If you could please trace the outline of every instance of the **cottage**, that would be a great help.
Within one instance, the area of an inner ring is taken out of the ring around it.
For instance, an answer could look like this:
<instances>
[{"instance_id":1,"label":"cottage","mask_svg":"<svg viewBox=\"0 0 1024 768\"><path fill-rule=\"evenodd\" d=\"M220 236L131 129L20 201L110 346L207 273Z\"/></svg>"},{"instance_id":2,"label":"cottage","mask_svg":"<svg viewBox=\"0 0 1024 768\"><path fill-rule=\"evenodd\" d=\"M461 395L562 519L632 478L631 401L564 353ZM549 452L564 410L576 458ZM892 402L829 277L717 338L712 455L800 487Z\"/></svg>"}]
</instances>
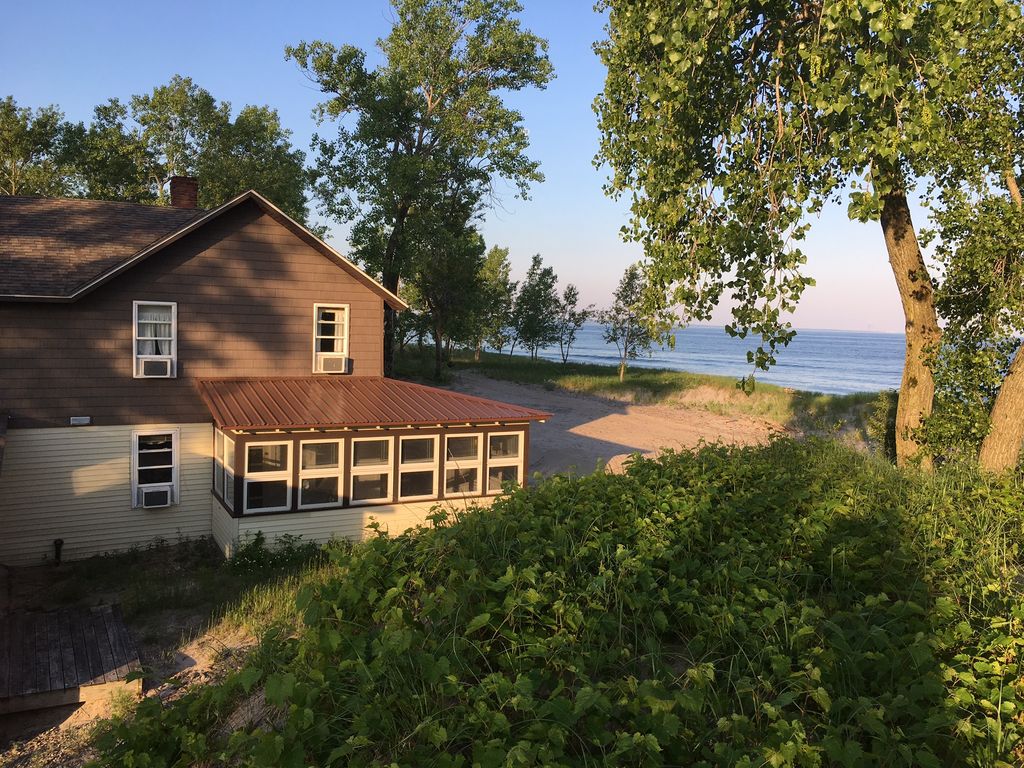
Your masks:
<instances>
[{"instance_id":1,"label":"cottage","mask_svg":"<svg viewBox=\"0 0 1024 768\"><path fill-rule=\"evenodd\" d=\"M383 307L406 308L398 298L253 190L209 212L195 208L195 181L178 177L171 182L171 207L83 200L0 197L0 564L27 564L61 556L70 559L166 540L212 535L227 556L245 536L262 530L269 538L286 533L318 540L361 536L371 518L393 533L424 521L433 505L484 500L526 480L530 423L549 416L534 410L383 377Z\"/></svg>"}]
</instances>

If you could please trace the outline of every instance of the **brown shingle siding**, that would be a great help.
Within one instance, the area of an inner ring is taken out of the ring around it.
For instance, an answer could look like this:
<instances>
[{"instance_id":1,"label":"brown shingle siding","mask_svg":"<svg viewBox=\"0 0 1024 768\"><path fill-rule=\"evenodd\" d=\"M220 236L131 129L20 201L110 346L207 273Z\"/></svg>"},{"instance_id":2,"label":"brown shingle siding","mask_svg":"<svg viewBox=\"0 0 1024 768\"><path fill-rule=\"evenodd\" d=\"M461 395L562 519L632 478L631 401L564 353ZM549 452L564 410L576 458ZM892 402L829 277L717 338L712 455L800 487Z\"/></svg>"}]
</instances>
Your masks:
<instances>
[{"instance_id":1,"label":"brown shingle siding","mask_svg":"<svg viewBox=\"0 0 1024 768\"><path fill-rule=\"evenodd\" d=\"M254 204L242 204L72 304L0 303L0 412L12 414L11 427L66 426L71 415L89 415L97 425L209 420L209 414L194 390L190 379L226 376L309 376L312 370L313 303L347 303L351 306L350 353L353 375L381 376L383 297L288 230ZM174 301L178 303L178 380L132 379L132 301Z\"/></svg>"}]
</instances>

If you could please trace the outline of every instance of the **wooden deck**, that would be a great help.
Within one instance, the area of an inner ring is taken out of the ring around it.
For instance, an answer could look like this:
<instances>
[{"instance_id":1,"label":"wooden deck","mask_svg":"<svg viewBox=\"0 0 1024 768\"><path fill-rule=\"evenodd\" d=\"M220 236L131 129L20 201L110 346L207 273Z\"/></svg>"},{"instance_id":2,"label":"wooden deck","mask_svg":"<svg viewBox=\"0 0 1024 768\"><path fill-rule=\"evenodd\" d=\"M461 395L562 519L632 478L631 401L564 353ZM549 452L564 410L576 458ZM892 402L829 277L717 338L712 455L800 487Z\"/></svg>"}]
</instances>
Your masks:
<instances>
[{"instance_id":1,"label":"wooden deck","mask_svg":"<svg viewBox=\"0 0 1024 768\"><path fill-rule=\"evenodd\" d=\"M140 669L138 654L125 625L118 605L67 609L47 612L16 612L0 617L0 714L62 705L108 698L117 688L135 693L141 692L141 680L124 681L129 673Z\"/></svg>"}]
</instances>

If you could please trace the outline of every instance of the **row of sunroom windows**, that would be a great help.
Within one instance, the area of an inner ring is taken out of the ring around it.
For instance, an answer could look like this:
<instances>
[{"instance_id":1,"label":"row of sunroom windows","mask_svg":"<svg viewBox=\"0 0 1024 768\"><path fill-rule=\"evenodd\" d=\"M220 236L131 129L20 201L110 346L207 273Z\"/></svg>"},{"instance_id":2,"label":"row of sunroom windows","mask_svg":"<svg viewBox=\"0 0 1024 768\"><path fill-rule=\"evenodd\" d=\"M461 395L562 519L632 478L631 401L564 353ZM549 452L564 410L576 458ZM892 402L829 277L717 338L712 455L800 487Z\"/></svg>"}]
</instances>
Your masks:
<instances>
[{"instance_id":1,"label":"row of sunroom windows","mask_svg":"<svg viewBox=\"0 0 1024 768\"><path fill-rule=\"evenodd\" d=\"M523 432L496 432L471 434L355 437L344 439L311 439L298 441L298 487L293 489L293 440L247 442L244 449L243 488L243 512L282 512L292 509L292 492L297 492L298 509L317 509L342 505L347 494L347 504L357 505L429 500L444 497L461 497L499 493L507 484L518 485L523 481ZM229 435L216 431L214 489L229 507L235 509L235 443ZM443 494L439 487L441 464L439 447L444 442ZM350 455L347 479L343 454L347 444ZM397 446L398 456L397 469L392 454Z\"/></svg>"}]
</instances>

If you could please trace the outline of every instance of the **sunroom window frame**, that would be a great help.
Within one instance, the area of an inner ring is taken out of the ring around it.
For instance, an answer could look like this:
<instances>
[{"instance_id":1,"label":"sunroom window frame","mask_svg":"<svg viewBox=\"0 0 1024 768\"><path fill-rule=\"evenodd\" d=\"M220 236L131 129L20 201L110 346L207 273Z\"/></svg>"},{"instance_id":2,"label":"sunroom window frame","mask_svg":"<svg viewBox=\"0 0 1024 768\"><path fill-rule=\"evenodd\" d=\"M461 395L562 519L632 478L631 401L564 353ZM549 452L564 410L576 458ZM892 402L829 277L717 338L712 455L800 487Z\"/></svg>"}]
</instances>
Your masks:
<instances>
[{"instance_id":1,"label":"sunroom window frame","mask_svg":"<svg viewBox=\"0 0 1024 768\"><path fill-rule=\"evenodd\" d=\"M234 486L235 480L235 454L236 446L234 437L224 430L215 427L214 434L215 443L214 452L214 492L225 505L233 509L235 492ZM220 488L217 487L218 477L220 481Z\"/></svg>"},{"instance_id":2,"label":"sunroom window frame","mask_svg":"<svg viewBox=\"0 0 1024 768\"><path fill-rule=\"evenodd\" d=\"M486 434L484 431L474 432L446 434L444 444L444 475L441 488L444 498L467 498L483 495L484 484L484 447ZM447 484L447 474L450 469L465 470L477 469L477 490L462 492L455 491L449 492ZM465 459L450 459L448 455L448 444L451 439L477 437L477 456L474 462L465 463Z\"/></svg>"},{"instance_id":3,"label":"sunroom window frame","mask_svg":"<svg viewBox=\"0 0 1024 768\"><path fill-rule=\"evenodd\" d=\"M133 378L140 379L160 379L177 378L178 340L178 323L177 302L169 301L145 300L133 300L133 313L132 328L133 340L132 344L133 360ZM139 342L149 340L163 340L163 337L139 337L139 309L144 306L171 307L171 334L170 338L171 346L170 354L164 355L147 355L139 352ZM169 376L150 376L143 373L144 362L151 360L169 360Z\"/></svg>"},{"instance_id":4,"label":"sunroom window frame","mask_svg":"<svg viewBox=\"0 0 1024 768\"><path fill-rule=\"evenodd\" d=\"M504 490L500 487L495 490L490 490L490 471L492 467L496 468L513 466L517 468L518 481L517 486L522 487L524 478L525 464L525 430L504 430L489 432L486 436L486 468L487 474L484 480L484 494L489 495L499 495ZM503 436L516 436L518 440L518 456L514 458L491 458L491 438Z\"/></svg>"},{"instance_id":5,"label":"sunroom window frame","mask_svg":"<svg viewBox=\"0 0 1024 768\"><path fill-rule=\"evenodd\" d=\"M395 480L395 435L375 435L370 436L350 438L349 456L348 499L349 506L361 506L393 503L396 497ZM374 499L355 499L354 494L355 479L359 476L384 474L385 470L381 468L386 468L388 496ZM388 457L386 463L359 468L356 466L355 453L357 443L383 441L388 442Z\"/></svg>"},{"instance_id":6,"label":"sunroom window frame","mask_svg":"<svg viewBox=\"0 0 1024 768\"><path fill-rule=\"evenodd\" d=\"M436 499L440 497L440 490L441 442L439 434L414 434L399 436L397 457L398 471L394 494L399 502L419 501ZM433 476L432 493L427 495L405 496L401 495L402 472L425 472L429 466ZM431 440L434 445L432 462L410 462L406 463L402 461L402 443L412 440Z\"/></svg>"},{"instance_id":7,"label":"sunroom window frame","mask_svg":"<svg viewBox=\"0 0 1024 768\"><path fill-rule=\"evenodd\" d=\"M299 440L298 455L296 467L298 474L298 481L296 502L298 510L310 510L323 509L343 506L345 499L345 484L344 480L346 440L342 438L324 438L320 439ZM338 497L337 501L315 504L302 504L302 481L308 479L316 479L326 477L337 478ZM302 467L302 457L303 447L310 444L327 444L332 443L338 446L338 466L306 470Z\"/></svg>"},{"instance_id":8,"label":"sunroom window frame","mask_svg":"<svg viewBox=\"0 0 1024 768\"><path fill-rule=\"evenodd\" d=\"M242 508L242 514L260 514L291 511L294 489L293 485L294 453L292 440L256 440L244 442L244 474ZM286 481L286 505L275 507L263 507L250 509L248 499L248 486L254 482L277 482ZM287 468L283 470L277 470L269 472L251 471L249 464L249 451L253 448L272 445L284 445L287 449Z\"/></svg>"}]
</instances>

